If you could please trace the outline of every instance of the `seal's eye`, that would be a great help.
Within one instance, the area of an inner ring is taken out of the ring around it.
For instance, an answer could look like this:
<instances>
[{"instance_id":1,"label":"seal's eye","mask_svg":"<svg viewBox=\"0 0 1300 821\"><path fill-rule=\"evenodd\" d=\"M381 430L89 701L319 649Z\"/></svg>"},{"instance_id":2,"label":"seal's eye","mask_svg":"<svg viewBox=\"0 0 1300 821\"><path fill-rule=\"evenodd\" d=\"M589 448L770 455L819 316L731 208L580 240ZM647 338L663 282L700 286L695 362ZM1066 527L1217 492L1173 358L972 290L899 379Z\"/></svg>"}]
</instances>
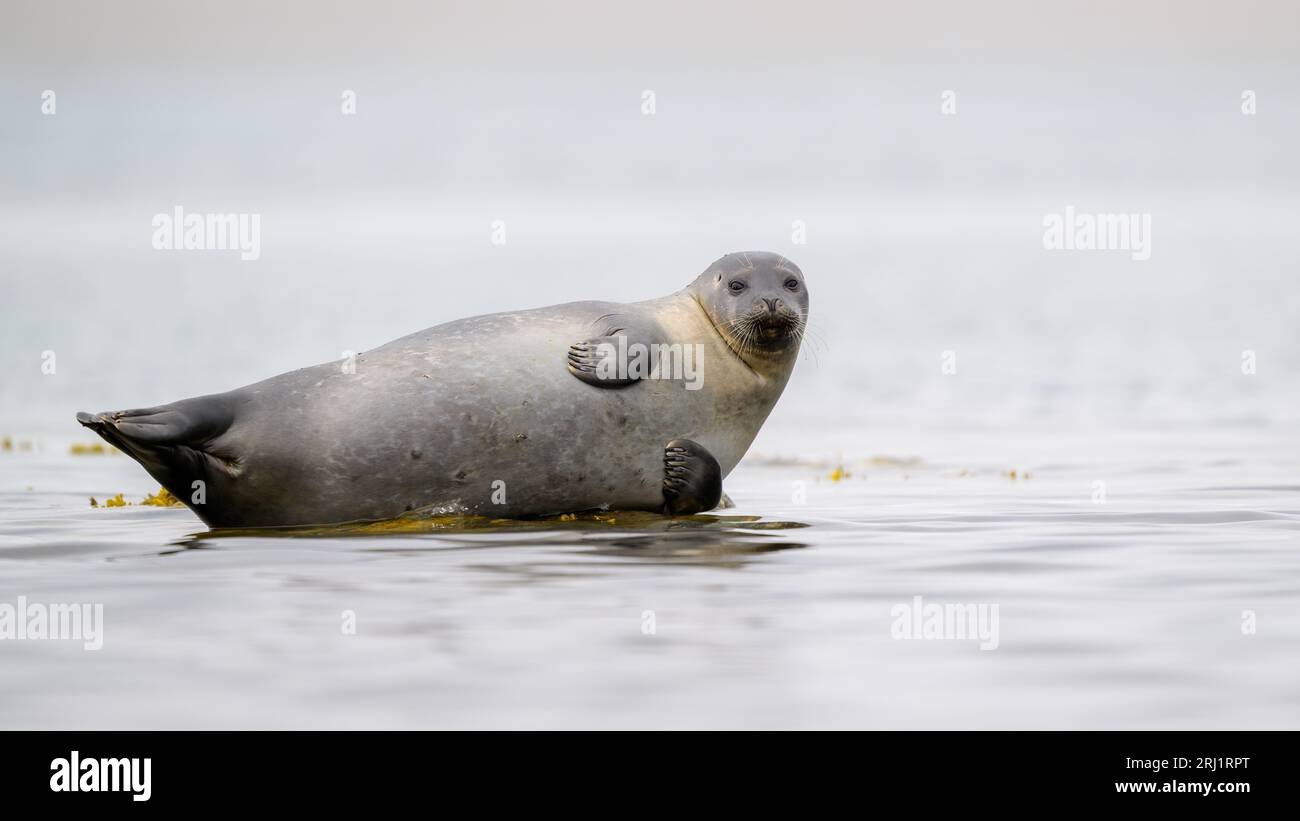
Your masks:
<instances>
[{"instance_id":1,"label":"seal's eye","mask_svg":"<svg viewBox=\"0 0 1300 821\"><path fill-rule=\"evenodd\" d=\"M728 287L732 293L739 293L745 290L746 286L742 281L736 280L729 281Z\"/></svg>"},{"instance_id":2,"label":"seal's eye","mask_svg":"<svg viewBox=\"0 0 1300 821\"><path fill-rule=\"evenodd\" d=\"M791 277L784 282L784 287L788 290L793 291L797 291L799 283L797 279Z\"/></svg>"}]
</instances>

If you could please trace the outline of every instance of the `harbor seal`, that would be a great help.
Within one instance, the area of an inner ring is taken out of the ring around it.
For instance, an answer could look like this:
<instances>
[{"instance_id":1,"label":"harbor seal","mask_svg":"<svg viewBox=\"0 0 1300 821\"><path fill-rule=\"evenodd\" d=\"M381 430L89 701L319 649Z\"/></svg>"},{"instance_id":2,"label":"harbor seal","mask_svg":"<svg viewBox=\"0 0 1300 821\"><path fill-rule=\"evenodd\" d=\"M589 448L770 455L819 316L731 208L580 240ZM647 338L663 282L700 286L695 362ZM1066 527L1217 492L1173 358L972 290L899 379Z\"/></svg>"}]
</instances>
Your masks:
<instances>
[{"instance_id":1,"label":"harbor seal","mask_svg":"<svg viewBox=\"0 0 1300 821\"><path fill-rule=\"evenodd\" d=\"M778 253L730 253L713 263L684 289L665 297L627 304L589 301L461 319L417 332L357 356L354 363L332 362L296 370L235 390L145 409L76 415L79 422L137 460L164 487L213 527L289 526L389 519L411 511L430 510L513 518L603 509L647 510L682 515L714 509L720 500L722 479L739 463L791 376L806 325L809 297L801 270Z\"/></svg>"}]
</instances>

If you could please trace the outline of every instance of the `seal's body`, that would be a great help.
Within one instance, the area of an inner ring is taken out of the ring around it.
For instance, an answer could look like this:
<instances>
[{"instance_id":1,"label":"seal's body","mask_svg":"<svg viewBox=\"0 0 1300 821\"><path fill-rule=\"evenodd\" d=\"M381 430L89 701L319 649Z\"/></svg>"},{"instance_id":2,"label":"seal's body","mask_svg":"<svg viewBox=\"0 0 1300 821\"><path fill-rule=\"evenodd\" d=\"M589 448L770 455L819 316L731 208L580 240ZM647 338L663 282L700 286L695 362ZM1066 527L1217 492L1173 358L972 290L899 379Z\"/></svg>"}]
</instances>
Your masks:
<instances>
[{"instance_id":1,"label":"seal's body","mask_svg":"<svg viewBox=\"0 0 1300 821\"><path fill-rule=\"evenodd\" d=\"M497 517L522 517L602 508L694 512L717 505L722 477L739 462L787 383L797 352L807 305L801 275L793 265L772 254L724 256L688 288L664 298L629 304L584 302L456 320L399 339L347 362L334 362L293 371L240 389L143 410L78 416L80 421L129 454L210 525L226 527L294 525L382 519L427 507ZM743 299L730 282L772 270L789 301L803 305L780 313L759 299L779 346L761 344L760 317ZM639 373L617 358L656 346L680 356L679 367ZM757 324L742 335L732 314Z\"/></svg>"}]
</instances>

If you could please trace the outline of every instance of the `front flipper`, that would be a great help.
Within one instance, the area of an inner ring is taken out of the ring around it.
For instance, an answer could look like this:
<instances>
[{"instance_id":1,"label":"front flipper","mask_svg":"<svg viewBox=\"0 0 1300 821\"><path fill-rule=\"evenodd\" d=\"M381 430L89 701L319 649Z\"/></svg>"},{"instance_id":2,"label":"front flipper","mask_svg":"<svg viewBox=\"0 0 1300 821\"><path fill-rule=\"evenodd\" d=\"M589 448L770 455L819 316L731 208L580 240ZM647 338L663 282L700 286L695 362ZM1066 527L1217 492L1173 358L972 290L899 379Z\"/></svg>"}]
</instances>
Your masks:
<instances>
[{"instance_id":1,"label":"front flipper","mask_svg":"<svg viewBox=\"0 0 1300 821\"><path fill-rule=\"evenodd\" d=\"M722 497L722 472L717 461L704 447L689 439L675 439L666 446L664 455L665 475L663 484L664 512L670 515L687 515L708 511L717 507Z\"/></svg>"},{"instance_id":2,"label":"front flipper","mask_svg":"<svg viewBox=\"0 0 1300 821\"><path fill-rule=\"evenodd\" d=\"M627 353L631 348L625 336L600 336L571 345L567 354L567 366L570 372L582 381L598 387L615 388L633 384L641 378L629 365Z\"/></svg>"},{"instance_id":3,"label":"front flipper","mask_svg":"<svg viewBox=\"0 0 1300 821\"><path fill-rule=\"evenodd\" d=\"M571 345L567 352L567 368L574 376L591 385L603 388L621 388L655 376L658 369L657 357L661 355L663 335L663 330L654 322L624 313L607 313L591 324L591 337Z\"/></svg>"}]
</instances>

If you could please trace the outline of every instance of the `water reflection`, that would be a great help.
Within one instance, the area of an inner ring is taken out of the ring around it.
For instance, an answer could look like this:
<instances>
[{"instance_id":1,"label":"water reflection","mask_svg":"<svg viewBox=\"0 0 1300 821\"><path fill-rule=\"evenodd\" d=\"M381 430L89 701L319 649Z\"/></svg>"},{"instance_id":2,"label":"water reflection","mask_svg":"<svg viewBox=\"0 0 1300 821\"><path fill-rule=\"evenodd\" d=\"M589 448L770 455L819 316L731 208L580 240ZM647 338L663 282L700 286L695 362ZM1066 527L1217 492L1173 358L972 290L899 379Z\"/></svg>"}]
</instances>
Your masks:
<instances>
[{"instance_id":1,"label":"water reflection","mask_svg":"<svg viewBox=\"0 0 1300 821\"><path fill-rule=\"evenodd\" d=\"M238 539L320 540L325 539L359 540L355 549L361 553L404 554L544 546L571 546L596 556L725 567L742 567L747 558L783 550L807 547L806 543L785 538L783 532L810 527L802 522L765 520L758 516L707 514L675 518L638 510L581 513L524 520L497 519L474 516L411 516L385 521L302 527L230 529L216 529L190 535L176 543L178 550L213 548L223 541Z\"/></svg>"}]
</instances>

